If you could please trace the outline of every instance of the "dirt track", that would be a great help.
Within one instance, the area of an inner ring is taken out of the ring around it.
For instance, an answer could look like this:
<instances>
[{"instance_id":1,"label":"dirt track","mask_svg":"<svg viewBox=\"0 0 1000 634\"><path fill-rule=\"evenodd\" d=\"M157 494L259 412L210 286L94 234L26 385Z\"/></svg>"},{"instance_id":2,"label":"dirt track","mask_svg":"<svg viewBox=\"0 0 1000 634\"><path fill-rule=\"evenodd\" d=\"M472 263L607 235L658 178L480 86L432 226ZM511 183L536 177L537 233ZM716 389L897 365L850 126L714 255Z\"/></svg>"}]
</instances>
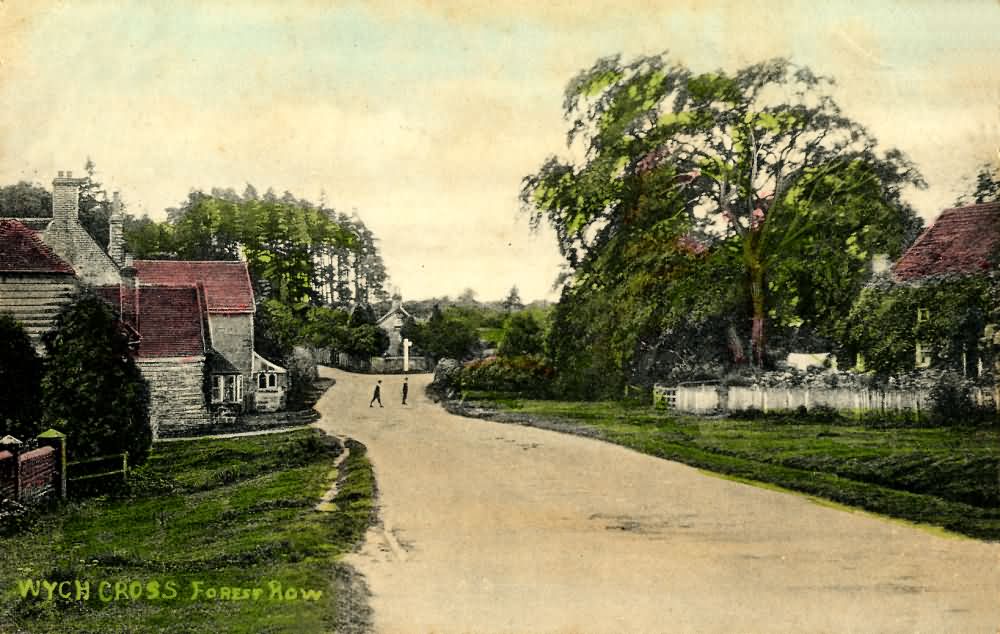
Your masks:
<instances>
[{"instance_id":1,"label":"dirt track","mask_svg":"<svg viewBox=\"0 0 1000 634\"><path fill-rule=\"evenodd\" d=\"M317 405L324 417L316 425L366 443L379 481L381 526L370 531L363 551L347 560L367 578L379 633L677 632L957 632L996 633L1000 627L1000 545L943 537L897 523L825 507L803 498L723 480L688 467L585 438L449 415L422 395L428 375L411 377L410 406L399 404L400 377L382 377L384 409L367 407L376 377L325 370L338 381Z\"/></svg>"}]
</instances>

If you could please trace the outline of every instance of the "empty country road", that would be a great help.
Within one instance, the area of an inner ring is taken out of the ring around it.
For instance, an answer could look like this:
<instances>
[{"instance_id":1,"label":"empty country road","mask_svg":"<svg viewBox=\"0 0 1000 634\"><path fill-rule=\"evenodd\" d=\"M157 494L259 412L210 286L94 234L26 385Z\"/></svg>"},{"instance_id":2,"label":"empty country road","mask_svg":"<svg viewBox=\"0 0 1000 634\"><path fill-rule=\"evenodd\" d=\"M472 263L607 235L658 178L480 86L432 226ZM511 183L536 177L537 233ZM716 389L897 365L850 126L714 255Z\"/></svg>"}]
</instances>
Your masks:
<instances>
[{"instance_id":1,"label":"empty country road","mask_svg":"<svg viewBox=\"0 0 1000 634\"><path fill-rule=\"evenodd\" d=\"M367 579L378 633L482 633L805 632L996 633L1000 624L1000 544L944 537L896 522L822 506L802 497L733 482L604 442L532 428L450 416L423 395L430 375L410 376L410 405L400 405L401 377L360 375L323 369L338 380L317 405L323 417L316 425L367 444L379 484L379 525L370 530L363 549L347 559ZM384 408L368 408L376 379L381 377Z\"/></svg>"}]
</instances>

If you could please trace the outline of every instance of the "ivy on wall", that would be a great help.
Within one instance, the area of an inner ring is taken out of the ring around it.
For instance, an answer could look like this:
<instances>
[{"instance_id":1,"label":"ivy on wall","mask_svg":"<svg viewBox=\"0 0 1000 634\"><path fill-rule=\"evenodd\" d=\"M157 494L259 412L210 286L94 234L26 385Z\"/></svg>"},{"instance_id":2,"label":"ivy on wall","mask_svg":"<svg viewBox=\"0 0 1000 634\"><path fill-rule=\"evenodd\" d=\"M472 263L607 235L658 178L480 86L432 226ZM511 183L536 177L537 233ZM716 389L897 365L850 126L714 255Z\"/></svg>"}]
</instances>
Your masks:
<instances>
[{"instance_id":1,"label":"ivy on wall","mask_svg":"<svg viewBox=\"0 0 1000 634\"><path fill-rule=\"evenodd\" d=\"M986 372L992 369L989 347L982 344L985 327L997 319L996 299L1000 281L996 273L982 276L950 275L933 276L915 284L895 284L888 280L881 280L864 289L849 315L846 336L848 350L863 355L865 370L887 375L914 370L917 365L917 343L928 356L932 367L949 369L974 375L980 359Z\"/></svg>"}]
</instances>

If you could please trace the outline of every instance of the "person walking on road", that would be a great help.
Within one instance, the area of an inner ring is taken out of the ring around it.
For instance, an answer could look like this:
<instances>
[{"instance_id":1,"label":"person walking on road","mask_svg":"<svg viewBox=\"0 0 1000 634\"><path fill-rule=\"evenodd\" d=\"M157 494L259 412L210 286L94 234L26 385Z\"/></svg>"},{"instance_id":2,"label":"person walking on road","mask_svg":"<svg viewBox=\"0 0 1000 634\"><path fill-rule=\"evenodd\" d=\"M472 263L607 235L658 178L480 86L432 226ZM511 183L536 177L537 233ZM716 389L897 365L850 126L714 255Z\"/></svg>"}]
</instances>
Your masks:
<instances>
[{"instance_id":1,"label":"person walking on road","mask_svg":"<svg viewBox=\"0 0 1000 634\"><path fill-rule=\"evenodd\" d=\"M373 408L373 404L377 401L380 407L383 407L380 396L381 389L380 388L381 380L378 380L374 390L373 398L370 402L369 406Z\"/></svg>"},{"instance_id":2,"label":"person walking on road","mask_svg":"<svg viewBox=\"0 0 1000 634\"><path fill-rule=\"evenodd\" d=\"M409 389L408 386L408 378L404 376L404 382L402 388L402 404L405 405L407 404L407 398Z\"/></svg>"}]
</instances>

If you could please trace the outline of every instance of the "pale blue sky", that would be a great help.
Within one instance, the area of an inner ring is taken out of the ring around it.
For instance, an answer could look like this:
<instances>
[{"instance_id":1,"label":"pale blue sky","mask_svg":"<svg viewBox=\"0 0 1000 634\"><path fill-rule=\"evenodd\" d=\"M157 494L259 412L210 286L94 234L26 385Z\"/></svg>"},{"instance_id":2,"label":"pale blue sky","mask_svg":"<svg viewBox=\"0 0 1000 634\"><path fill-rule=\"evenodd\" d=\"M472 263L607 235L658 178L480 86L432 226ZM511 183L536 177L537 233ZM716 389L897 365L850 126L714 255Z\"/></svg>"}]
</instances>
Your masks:
<instances>
[{"instance_id":1,"label":"pale blue sky","mask_svg":"<svg viewBox=\"0 0 1000 634\"><path fill-rule=\"evenodd\" d=\"M886 147L896 145L918 163L931 187L910 197L928 220L952 201L980 162L999 159L1000 121L1000 4L996 0L940 2L674 2L634 0L581 2L462 2L429 0L369 2L44 2L8 0L0 8L0 183L26 178L48 184L57 169L80 169L87 155L93 156L106 182L120 189L131 210L162 217L163 209L182 201L190 187L242 187L248 182L317 199L322 189L331 205L348 212L354 207L377 234L394 283L409 297L458 293L470 286L488 300L517 283L526 298L547 297L559 263L551 234L531 235L517 205L518 183L551 153L562 152L566 124L561 118L562 90L571 76L601 56L620 52L630 55L667 50L697 70L728 68L782 54L838 79L838 98L847 113L868 126Z\"/></svg>"}]
</instances>

